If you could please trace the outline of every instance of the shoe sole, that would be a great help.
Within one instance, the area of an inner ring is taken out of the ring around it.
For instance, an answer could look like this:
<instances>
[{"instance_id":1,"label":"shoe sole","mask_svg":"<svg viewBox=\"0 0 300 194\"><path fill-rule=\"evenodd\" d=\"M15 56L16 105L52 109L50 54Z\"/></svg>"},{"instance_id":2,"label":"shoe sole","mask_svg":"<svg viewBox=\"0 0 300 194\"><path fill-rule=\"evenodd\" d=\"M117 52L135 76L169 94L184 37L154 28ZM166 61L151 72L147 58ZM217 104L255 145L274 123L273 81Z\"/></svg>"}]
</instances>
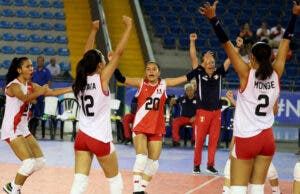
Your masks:
<instances>
[{"instance_id":1,"label":"shoe sole","mask_svg":"<svg viewBox=\"0 0 300 194\"><path fill-rule=\"evenodd\" d=\"M3 189L7 194L10 194L11 192L12 191L8 191L4 186Z\"/></svg>"},{"instance_id":2,"label":"shoe sole","mask_svg":"<svg viewBox=\"0 0 300 194\"><path fill-rule=\"evenodd\" d=\"M209 174L216 175L218 174L218 172L215 172L215 173L208 170L205 171Z\"/></svg>"},{"instance_id":3,"label":"shoe sole","mask_svg":"<svg viewBox=\"0 0 300 194\"><path fill-rule=\"evenodd\" d=\"M193 174L200 174L202 172L197 172L193 171Z\"/></svg>"}]
</instances>

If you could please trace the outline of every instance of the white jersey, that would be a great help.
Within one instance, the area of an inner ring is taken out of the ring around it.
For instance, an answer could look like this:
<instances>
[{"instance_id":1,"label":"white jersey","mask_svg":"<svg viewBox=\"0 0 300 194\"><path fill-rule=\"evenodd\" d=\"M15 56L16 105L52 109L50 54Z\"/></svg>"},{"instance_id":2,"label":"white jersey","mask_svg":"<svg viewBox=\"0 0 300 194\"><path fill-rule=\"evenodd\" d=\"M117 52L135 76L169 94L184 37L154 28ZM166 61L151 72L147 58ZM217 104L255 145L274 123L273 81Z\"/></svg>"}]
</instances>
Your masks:
<instances>
[{"instance_id":1,"label":"white jersey","mask_svg":"<svg viewBox=\"0 0 300 194\"><path fill-rule=\"evenodd\" d=\"M5 111L1 129L1 139L4 140L10 138L14 138L20 135L26 136L30 134L28 127L28 121L30 117L29 109L30 103L25 103L16 97L14 96L9 96L7 93L7 88L11 86L11 84L16 83L14 84L19 84L21 89L24 94L27 94L32 93L33 89L32 83L26 83L25 85L21 83L18 79L15 79L9 83L6 87L5 90L6 98Z\"/></svg>"},{"instance_id":2,"label":"white jersey","mask_svg":"<svg viewBox=\"0 0 300 194\"><path fill-rule=\"evenodd\" d=\"M110 99L109 90L103 91L101 83L101 79L99 74L95 74L87 77L87 84L85 89L83 93L81 91L77 97L80 105L79 116L79 129L86 134L92 137L105 143L113 141L112 132L110 118L111 109L110 108Z\"/></svg>"},{"instance_id":3,"label":"white jersey","mask_svg":"<svg viewBox=\"0 0 300 194\"><path fill-rule=\"evenodd\" d=\"M273 107L277 100L279 96L280 88L278 74L274 70L270 77L265 80L260 80L256 79L255 74L256 70L251 69L248 78L248 82L244 91L239 91L237 97L237 101L235 113L234 118L234 136L243 137L250 137L254 136L258 134L263 130L271 128L274 122L274 118Z\"/></svg>"}]
</instances>

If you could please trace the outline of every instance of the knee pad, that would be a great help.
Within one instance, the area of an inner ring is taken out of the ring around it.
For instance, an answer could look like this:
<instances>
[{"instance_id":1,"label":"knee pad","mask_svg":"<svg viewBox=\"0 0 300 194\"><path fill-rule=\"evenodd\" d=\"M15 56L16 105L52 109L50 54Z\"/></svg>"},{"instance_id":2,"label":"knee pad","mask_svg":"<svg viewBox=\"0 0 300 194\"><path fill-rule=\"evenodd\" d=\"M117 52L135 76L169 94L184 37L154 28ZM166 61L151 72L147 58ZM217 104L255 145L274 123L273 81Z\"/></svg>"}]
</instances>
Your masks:
<instances>
[{"instance_id":1,"label":"knee pad","mask_svg":"<svg viewBox=\"0 0 300 194\"><path fill-rule=\"evenodd\" d=\"M108 179L110 186L110 194L122 194L123 188L123 182L122 177L120 173L117 173L119 174L114 177Z\"/></svg>"},{"instance_id":2,"label":"knee pad","mask_svg":"<svg viewBox=\"0 0 300 194\"><path fill-rule=\"evenodd\" d=\"M246 194L247 192L247 186L231 186L230 189L230 194Z\"/></svg>"},{"instance_id":3,"label":"knee pad","mask_svg":"<svg viewBox=\"0 0 300 194\"><path fill-rule=\"evenodd\" d=\"M272 162L271 161L267 174L267 179L271 180L276 179L278 178L278 174L276 169Z\"/></svg>"},{"instance_id":4,"label":"knee pad","mask_svg":"<svg viewBox=\"0 0 300 194\"><path fill-rule=\"evenodd\" d=\"M264 184L250 184L249 187L249 194L264 194Z\"/></svg>"},{"instance_id":5,"label":"knee pad","mask_svg":"<svg viewBox=\"0 0 300 194\"><path fill-rule=\"evenodd\" d=\"M153 160L148 158L146 166L144 173L149 176L151 176L151 177L155 175L158 169L159 165L159 164L158 160Z\"/></svg>"},{"instance_id":6,"label":"knee pad","mask_svg":"<svg viewBox=\"0 0 300 194\"><path fill-rule=\"evenodd\" d=\"M230 166L231 160L229 159L227 159L224 169L224 177L228 179L230 179Z\"/></svg>"},{"instance_id":7,"label":"knee pad","mask_svg":"<svg viewBox=\"0 0 300 194\"><path fill-rule=\"evenodd\" d=\"M41 168L45 166L46 160L44 157L38 157L40 158L35 158L34 172L35 171L42 169Z\"/></svg>"},{"instance_id":8,"label":"knee pad","mask_svg":"<svg viewBox=\"0 0 300 194\"><path fill-rule=\"evenodd\" d=\"M297 162L294 168L294 180L300 182L300 162Z\"/></svg>"},{"instance_id":9,"label":"knee pad","mask_svg":"<svg viewBox=\"0 0 300 194\"><path fill-rule=\"evenodd\" d=\"M83 194L85 191L87 187L88 183L88 176L86 175L77 173L77 174L74 175L74 178L70 194Z\"/></svg>"},{"instance_id":10,"label":"knee pad","mask_svg":"<svg viewBox=\"0 0 300 194\"><path fill-rule=\"evenodd\" d=\"M20 167L17 172L22 175L25 176L29 176L34 170L35 163L35 159L31 158L27 159L26 159L22 161L22 165Z\"/></svg>"},{"instance_id":11,"label":"knee pad","mask_svg":"<svg viewBox=\"0 0 300 194\"><path fill-rule=\"evenodd\" d=\"M134 165L133 172L144 172L146 166L147 160L147 155L141 154L137 154L136 156L136 160Z\"/></svg>"}]
</instances>

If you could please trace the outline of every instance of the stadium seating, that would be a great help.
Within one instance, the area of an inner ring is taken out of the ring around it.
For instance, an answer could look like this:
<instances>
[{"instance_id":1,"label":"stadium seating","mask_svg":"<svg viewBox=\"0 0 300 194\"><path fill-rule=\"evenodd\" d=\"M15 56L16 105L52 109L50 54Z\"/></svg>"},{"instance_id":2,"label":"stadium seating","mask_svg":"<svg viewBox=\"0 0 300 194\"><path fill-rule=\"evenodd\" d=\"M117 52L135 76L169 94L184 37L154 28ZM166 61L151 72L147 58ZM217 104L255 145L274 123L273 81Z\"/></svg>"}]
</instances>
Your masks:
<instances>
[{"instance_id":1,"label":"stadium seating","mask_svg":"<svg viewBox=\"0 0 300 194\"><path fill-rule=\"evenodd\" d=\"M40 55L42 52L40 48L38 47L30 47L29 50L29 54L34 55Z\"/></svg>"},{"instance_id":2,"label":"stadium seating","mask_svg":"<svg viewBox=\"0 0 300 194\"><path fill-rule=\"evenodd\" d=\"M2 66L4 69L8 69L10 65L11 61L9 60L4 60L2 64Z\"/></svg>"},{"instance_id":3,"label":"stadium seating","mask_svg":"<svg viewBox=\"0 0 300 194\"><path fill-rule=\"evenodd\" d=\"M58 55L63 56L69 56L69 50L65 48L58 48Z\"/></svg>"},{"instance_id":4,"label":"stadium seating","mask_svg":"<svg viewBox=\"0 0 300 194\"><path fill-rule=\"evenodd\" d=\"M15 52L13 48L14 47L12 47L8 45L4 45L4 47L3 45L1 49L2 53L7 54L14 54Z\"/></svg>"},{"instance_id":5,"label":"stadium seating","mask_svg":"<svg viewBox=\"0 0 300 194\"><path fill-rule=\"evenodd\" d=\"M15 14L13 10L9 9L6 9L2 10L2 16L7 17L13 17Z\"/></svg>"},{"instance_id":6,"label":"stadium seating","mask_svg":"<svg viewBox=\"0 0 300 194\"><path fill-rule=\"evenodd\" d=\"M62 62L60 63L59 64L59 65L61 69L61 71L70 71L71 69L71 67L69 63Z\"/></svg>"},{"instance_id":7,"label":"stadium seating","mask_svg":"<svg viewBox=\"0 0 300 194\"><path fill-rule=\"evenodd\" d=\"M68 43L68 40L66 36L57 36L55 40L55 42L60 44L64 44Z\"/></svg>"},{"instance_id":8,"label":"stadium seating","mask_svg":"<svg viewBox=\"0 0 300 194\"><path fill-rule=\"evenodd\" d=\"M40 3L40 7L47 8L52 7L51 3L47 0L41 0Z\"/></svg>"},{"instance_id":9,"label":"stadium seating","mask_svg":"<svg viewBox=\"0 0 300 194\"><path fill-rule=\"evenodd\" d=\"M15 53L18 54L22 54L23 55L27 54L27 50L26 47L22 46L17 46L15 49Z\"/></svg>"},{"instance_id":10,"label":"stadium seating","mask_svg":"<svg viewBox=\"0 0 300 194\"><path fill-rule=\"evenodd\" d=\"M39 25L37 23L33 22L28 22L27 25L27 29L30 30L38 30L39 29Z\"/></svg>"},{"instance_id":11,"label":"stadium seating","mask_svg":"<svg viewBox=\"0 0 300 194\"><path fill-rule=\"evenodd\" d=\"M46 36L42 36L44 37L42 38L45 43L54 43L55 42L55 38L51 35L44 35Z\"/></svg>"},{"instance_id":12,"label":"stadium seating","mask_svg":"<svg viewBox=\"0 0 300 194\"><path fill-rule=\"evenodd\" d=\"M6 34L5 32L2 36L2 39L6 41L14 41L15 39L14 35L12 33L8 32Z\"/></svg>"},{"instance_id":13,"label":"stadium seating","mask_svg":"<svg viewBox=\"0 0 300 194\"><path fill-rule=\"evenodd\" d=\"M41 42L41 37L37 34L32 34L30 35L28 40L31 42L33 42L37 43Z\"/></svg>"},{"instance_id":14,"label":"stadium seating","mask_svg":"<svg viewBox=\"0 0 300 194\"><path fill-rule=\"evenodd\" d=\"M16 17L22 18L26 18L27 16L27 12L24 10L16 10Z\"/></svg>"},{"instance_id":15,"label":"stadium seating","mask_svg":"<svg viewBox=\"0 0 300 194\"><path fill-rule=\"evenodd\" d=\"M49 47L47 47L43 49L43 54L49 56L54 56L56 53L54 49L55 48Z\"/></svg>"},{"instance_id":16,"label":"stadium seating","mask_svg":"<svg viewBox=\"0 0 300 194\"><path fill-rule=\"evenodd\" d=\"M27 40L27 35L25 34L20 33L16 35L16 40L20 42L26 42Z\"/></svg>"}]
</instances>

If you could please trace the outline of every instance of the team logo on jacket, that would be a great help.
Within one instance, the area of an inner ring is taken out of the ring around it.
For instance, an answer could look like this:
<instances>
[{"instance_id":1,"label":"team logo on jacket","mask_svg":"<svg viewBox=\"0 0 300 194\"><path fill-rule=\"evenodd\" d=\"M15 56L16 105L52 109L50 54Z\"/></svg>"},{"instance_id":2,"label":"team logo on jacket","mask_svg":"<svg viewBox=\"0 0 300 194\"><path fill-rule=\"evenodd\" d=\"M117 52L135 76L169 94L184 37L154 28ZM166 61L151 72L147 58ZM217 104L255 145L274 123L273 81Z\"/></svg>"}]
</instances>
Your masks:
<instances>
[{"instance_id":1,"label":"team logo on jacket","mask_svg":"<svg viewBox=\"0 0 300 194\"><path fill-rule=\"evenodd\" d=\"M208 79L207 75L206 75L202 77L203 80L208 81Z\"/></svg>"},{"instance_id":2,"label":"team logo on jacket","mask_svg":"<svg viewBox=\"0 0 300 194\"><path fill-rule=\"evenodd\" d=\"M214 79L216 80L220 77L218 75L214 75Z\"/></svg>"}]
</instances>

